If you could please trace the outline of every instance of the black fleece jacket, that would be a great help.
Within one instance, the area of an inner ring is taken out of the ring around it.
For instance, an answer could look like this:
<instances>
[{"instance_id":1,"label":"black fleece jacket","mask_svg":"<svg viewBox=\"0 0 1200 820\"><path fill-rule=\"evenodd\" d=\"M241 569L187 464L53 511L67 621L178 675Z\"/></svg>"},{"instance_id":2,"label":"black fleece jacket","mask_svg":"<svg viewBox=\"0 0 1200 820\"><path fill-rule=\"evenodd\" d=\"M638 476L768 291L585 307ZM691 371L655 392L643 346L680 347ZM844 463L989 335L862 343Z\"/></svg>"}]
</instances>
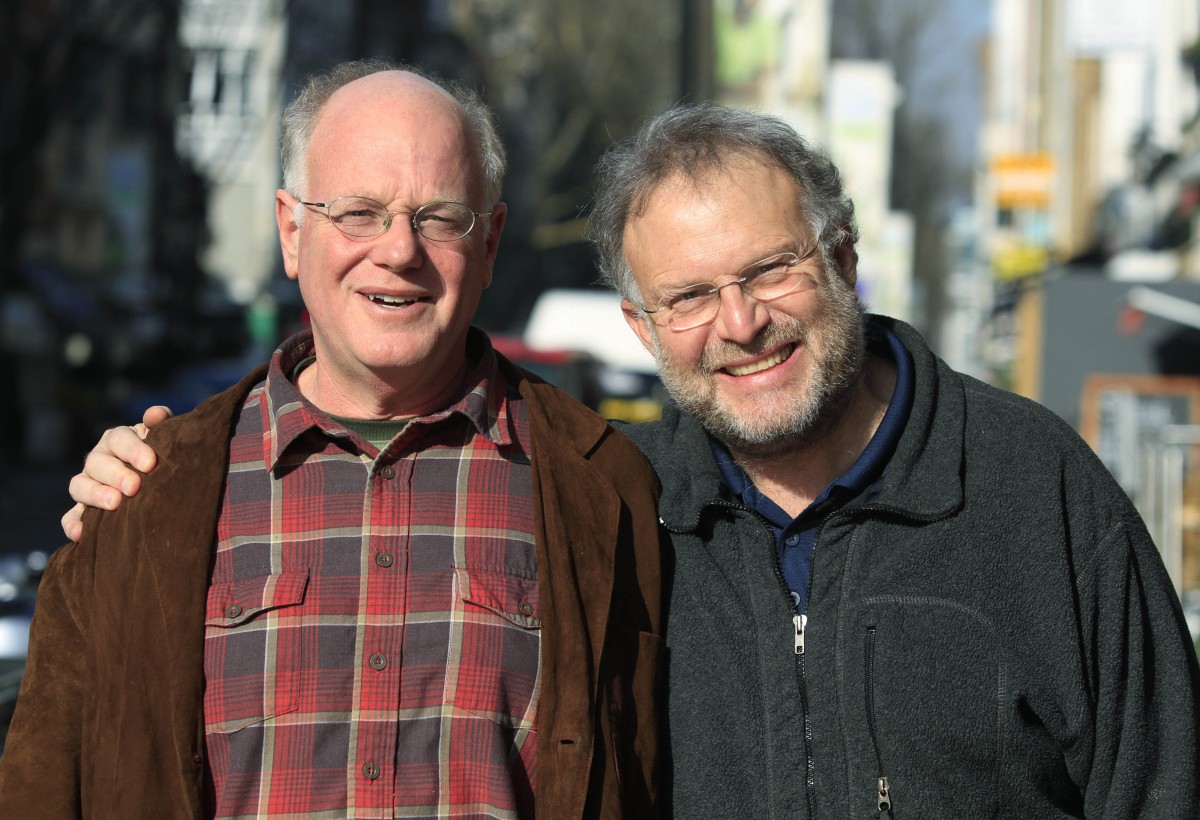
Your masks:
<instances>
[{"instance_id":1,"label":"black fleece jacket","mask_svg":"<svg viewBox=\"0 0 1200 820\"><path fill-rule=\"evenodd\" d=\"M697 421L668 405L662 421L624 427L652 461L662 481L661 520L673 539L675 563L668 619L671 792L675 818L1058 818L1188 818L1200 816L1198 709L1200 673L1176 597L1155 547L1130 501L1083 441L1059 418L1036 404L950 370L912 328L892 319L870 317L895 331L914 358L916 387L913 409L877 498L831 513L817 536L803 653L798 653L794 611L777 567L774 539L764 520L728 497Z\"/></svg>"}]
</instances>

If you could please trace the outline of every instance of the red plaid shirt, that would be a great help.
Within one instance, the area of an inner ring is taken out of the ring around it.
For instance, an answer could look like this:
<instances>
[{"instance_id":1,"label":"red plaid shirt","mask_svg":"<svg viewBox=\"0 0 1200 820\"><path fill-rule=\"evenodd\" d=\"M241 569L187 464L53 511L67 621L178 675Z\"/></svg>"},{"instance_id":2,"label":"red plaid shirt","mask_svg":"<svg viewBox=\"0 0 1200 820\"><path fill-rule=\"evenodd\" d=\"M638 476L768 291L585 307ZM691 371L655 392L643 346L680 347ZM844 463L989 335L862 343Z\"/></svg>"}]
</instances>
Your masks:
<instances>
[{"instance_id":1,"label":"red plaid shirt","mask_svg":"<svg viewBox=\"0 0 1200 820\"><path fill-rule=\"evenodd\" d=\"M293 337L275 354L267 378L246 400L234 435L207 608L204 706L210 774L210 806L218 817L533 817L540 635L527 419L516 389L504 382L487 339L473 333L472 346L482 350L465 394L448 409L412 420L382 452L305 401L285 375L312 353L311 336Z\"/></svg>"}]
</instances>

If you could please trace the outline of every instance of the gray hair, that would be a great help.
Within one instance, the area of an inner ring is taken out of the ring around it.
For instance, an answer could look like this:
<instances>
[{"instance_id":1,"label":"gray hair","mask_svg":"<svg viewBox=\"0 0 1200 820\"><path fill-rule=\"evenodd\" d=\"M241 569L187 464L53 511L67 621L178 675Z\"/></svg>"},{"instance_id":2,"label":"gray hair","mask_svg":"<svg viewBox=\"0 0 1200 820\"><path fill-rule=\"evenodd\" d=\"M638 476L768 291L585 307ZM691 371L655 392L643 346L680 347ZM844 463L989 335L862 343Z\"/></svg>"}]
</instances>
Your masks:
<instances>
[{"instance_id":1,"label":"gray hair","mask_svg":"<svg viewBox=\"0 0 1200 820\"><path fill-rule=\"evenodd\" d=\"M499 200L506 168L506 158L504 148L496 130L492 112L475 92L456 83L449 82L421 70L379 59L342 62L327 71L309 77L299 94L285 109L281 118L280 146L284 188L296 198L306 197L307 173L305 159L310 140L320 111L336 91L354 81L373 74L388 71L405 71L428 80L446 91L461 108L477 140L484 172L485 197L484 210L490 210Z\"/></svg>"},{"instance_id":2,"label":"gray hair","mask_svg":"<svg viewBox=\"0 0 1200 820\"><path fill-rule=\"evenodd\" d=\"M826 260L841 243L858 239L853 204L844 192L840 172L827 156L811 147L792 127L774 116L707 103L677 106L651 119L630 139L610 149L598 164L598 186L592 214L592 238L598 250L601 279L619 294L638 303L641 294L624 252L623 237L627 223L639 215L657 186L677 175L694 182L736 157L752 157L790 173L800 189L800 209Z\"/></svg>"}]
</instances>

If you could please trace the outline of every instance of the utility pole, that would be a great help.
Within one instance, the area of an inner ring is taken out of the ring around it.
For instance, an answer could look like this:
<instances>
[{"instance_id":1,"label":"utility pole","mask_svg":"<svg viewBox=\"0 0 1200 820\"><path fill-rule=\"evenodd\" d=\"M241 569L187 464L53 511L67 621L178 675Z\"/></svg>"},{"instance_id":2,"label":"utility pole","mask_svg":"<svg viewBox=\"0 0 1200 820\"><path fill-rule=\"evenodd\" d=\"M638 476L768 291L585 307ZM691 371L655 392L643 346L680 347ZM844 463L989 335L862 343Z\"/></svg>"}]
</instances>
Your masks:
<instances>
[{"instance_id":1,"label":"utility pole","mask_svg":"<svg viewBox=\"0 0 1200 820\"><path fill-rule=\"evenodd\" d=\"M680 91L683 100L694 103L712 99L714 58L713 53L712 0L680 0L681 21L681 53Z\"/></svg>"}]
</instances>

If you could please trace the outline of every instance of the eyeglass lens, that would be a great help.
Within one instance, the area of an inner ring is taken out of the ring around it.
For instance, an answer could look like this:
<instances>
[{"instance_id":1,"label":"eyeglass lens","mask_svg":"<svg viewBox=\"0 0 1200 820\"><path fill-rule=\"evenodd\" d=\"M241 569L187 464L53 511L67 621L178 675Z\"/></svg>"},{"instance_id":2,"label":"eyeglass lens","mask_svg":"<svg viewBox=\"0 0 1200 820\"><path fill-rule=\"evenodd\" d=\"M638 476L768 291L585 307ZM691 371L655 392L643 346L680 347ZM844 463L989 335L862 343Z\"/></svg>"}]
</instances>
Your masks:
<instances>
[{"instance_id":1,"label":"eyeglass lens","mask_svg":"<svg viewBox=\"0 0 1200 820\"><path fill-rule=\"evenodd\" d=\"M336 227L346 235L354 237L371 237L384 232L390 226L389 219L398 214L407 215L407 212L389 212L384 205L372 199L363 197L342 197L329 204L328 209L330 219ZM473 226L475 215L464 205L451 202L437 202L424 205L412 214L412 224L421 235L433 241L448 241L461 238L469 233Z\"/></svg>"},{"instance_id":2,"label":"eyeglass lens","mask_svg":"<svg viewBox=\"0 0 1200 820\"><path fill-rule=\"evenodd\" d=\"M666 313L667 326L675 330L686 330L706 324L714 319L720 304L720 290L725 287L736 285L746 294L762 302L774 301L800 289L802 285L815 286L815 282L798 268L802 258L790 253L780 255L755 263L739 272L737 278L719 286L708 283L699 284L663 299L659 308Z\"/></svg>"}]
</instances>

